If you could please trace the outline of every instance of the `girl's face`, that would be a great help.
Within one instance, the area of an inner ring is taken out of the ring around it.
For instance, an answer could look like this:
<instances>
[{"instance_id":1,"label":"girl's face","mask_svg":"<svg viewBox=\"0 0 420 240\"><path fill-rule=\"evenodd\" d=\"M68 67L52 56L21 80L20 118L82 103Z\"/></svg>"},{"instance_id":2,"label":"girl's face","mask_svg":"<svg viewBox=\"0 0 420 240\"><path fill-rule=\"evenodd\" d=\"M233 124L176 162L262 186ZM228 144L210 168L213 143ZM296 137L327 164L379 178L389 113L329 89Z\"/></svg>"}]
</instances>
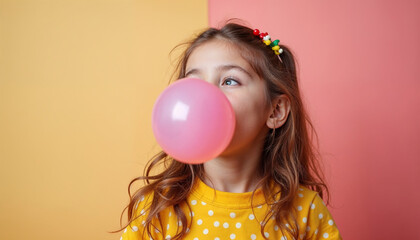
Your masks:
<instances>
[{"instance_id":1,"label":"girl's face","mask_svg":"<svg viewBox=\"0 0 420 240\"><path fill-rule=\"evenodd\" d=\"M221 156L239 155L253 149L257 146L262 147L263 142L268 130L266 123L271 112L271 108L267 102L265 86L264 80L260 78L245 59L241 55L238 48L224 40L216 39L205 43L195 49L190 56L186 65L186 77L190 77L199 78L217 86L224 92L231 104L234 110L236 118L236 129L231 143Z\"/></svg>"}]
</instances>

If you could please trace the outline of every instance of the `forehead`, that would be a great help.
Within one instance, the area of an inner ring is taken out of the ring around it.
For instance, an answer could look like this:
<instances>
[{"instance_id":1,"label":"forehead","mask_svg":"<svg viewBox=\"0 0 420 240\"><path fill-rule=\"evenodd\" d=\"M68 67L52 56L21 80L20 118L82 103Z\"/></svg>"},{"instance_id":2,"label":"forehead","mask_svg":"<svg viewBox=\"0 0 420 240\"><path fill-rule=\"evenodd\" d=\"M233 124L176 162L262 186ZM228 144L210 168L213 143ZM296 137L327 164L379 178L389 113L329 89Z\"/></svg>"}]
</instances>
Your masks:
<instances>
[{"instance_id":1,"label":"forehead","mask_svg":"<svg viewBox=\"0 0 420 240\"><path fill-rule=\"evenodd\" d=\"M193 68L208 67L208 66L224 64L231 64L238 65L242 67L250 70L252 69L250 65L242 55L239 46L236 45L226 40L220 39L214 39L200 45L193 50L188 59L186 65L186 69Z\"/></svg>"}]
</instances>

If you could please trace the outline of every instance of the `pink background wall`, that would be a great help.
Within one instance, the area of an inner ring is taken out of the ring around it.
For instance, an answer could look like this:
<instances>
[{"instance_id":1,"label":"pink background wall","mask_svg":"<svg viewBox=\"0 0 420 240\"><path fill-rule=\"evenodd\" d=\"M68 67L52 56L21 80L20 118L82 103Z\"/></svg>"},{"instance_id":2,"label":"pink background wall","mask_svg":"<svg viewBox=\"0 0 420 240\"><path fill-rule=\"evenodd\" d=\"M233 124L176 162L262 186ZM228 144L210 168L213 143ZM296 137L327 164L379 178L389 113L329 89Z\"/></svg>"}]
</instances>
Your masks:
<instances>
[{"instance_id":1,"label":"pink background wall","mask_svg":"<svg viewBox=\"0 0 420 240\"><path fill-rule=\"evenodd\" d=\"M295 51L300 67L300 77L305 99L320 138L321 151L325 161L325 166L332 193L332 204L330 208L345 239L420 239L418 228L420 221L420 165L419 161L420 151L420 97L418 93L420 89L420 1L383 1L379 0L361 1L279 1L209 0L209 16L210 26L219 26L224 20L235 17L245 20L252 26L268 32L273 37L290 46Z\"/></svg>"}]
</instances>

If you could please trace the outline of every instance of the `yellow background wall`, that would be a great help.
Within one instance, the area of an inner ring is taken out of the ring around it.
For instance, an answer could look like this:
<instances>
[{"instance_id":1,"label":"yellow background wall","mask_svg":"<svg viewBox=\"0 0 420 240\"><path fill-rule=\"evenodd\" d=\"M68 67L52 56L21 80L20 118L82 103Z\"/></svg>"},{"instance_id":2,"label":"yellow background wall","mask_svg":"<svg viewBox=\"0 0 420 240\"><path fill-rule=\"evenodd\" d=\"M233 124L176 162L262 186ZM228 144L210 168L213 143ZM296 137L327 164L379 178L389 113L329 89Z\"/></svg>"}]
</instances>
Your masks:
<instances>
[{"instance_id":1,"label":"yellow background wall","mask_svg":"<svg viewBox=\"0 0 420 240\"><path fill-rule=\"evenodd\" d=\"M159 94L165 87L171 74L169 52L177 44L189 39L193 34L207 26L207 1L187 0L132 1L126 0L78 0L14 1L0 1L0 235L0 239L72 239L119 239L119 235L106 233L119 227L119 216L128 199L127 188L129 181L142 173L144 163L158 150L151 131L151 112L153 104Z\"/></svg>"}]
</instances>

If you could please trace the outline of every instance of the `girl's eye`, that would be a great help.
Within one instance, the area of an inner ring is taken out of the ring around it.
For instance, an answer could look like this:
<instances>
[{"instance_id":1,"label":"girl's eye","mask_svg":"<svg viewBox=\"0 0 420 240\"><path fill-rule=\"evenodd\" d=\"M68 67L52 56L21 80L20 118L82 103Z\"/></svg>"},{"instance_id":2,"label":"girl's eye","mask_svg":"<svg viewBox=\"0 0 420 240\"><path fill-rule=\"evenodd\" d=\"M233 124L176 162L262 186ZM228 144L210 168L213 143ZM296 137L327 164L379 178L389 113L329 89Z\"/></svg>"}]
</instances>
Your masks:
<instances>
[{"instance_id":1,"label":"girl's eye","mask_svg":"<svg viewBox=\"0 0 420 240\"><path fill-rule=\"evenodd\" d=\"M227 78L223 81L222 85L234 86L239 85L239 82L231 78Z\"/></svg>"}]
</instances>

